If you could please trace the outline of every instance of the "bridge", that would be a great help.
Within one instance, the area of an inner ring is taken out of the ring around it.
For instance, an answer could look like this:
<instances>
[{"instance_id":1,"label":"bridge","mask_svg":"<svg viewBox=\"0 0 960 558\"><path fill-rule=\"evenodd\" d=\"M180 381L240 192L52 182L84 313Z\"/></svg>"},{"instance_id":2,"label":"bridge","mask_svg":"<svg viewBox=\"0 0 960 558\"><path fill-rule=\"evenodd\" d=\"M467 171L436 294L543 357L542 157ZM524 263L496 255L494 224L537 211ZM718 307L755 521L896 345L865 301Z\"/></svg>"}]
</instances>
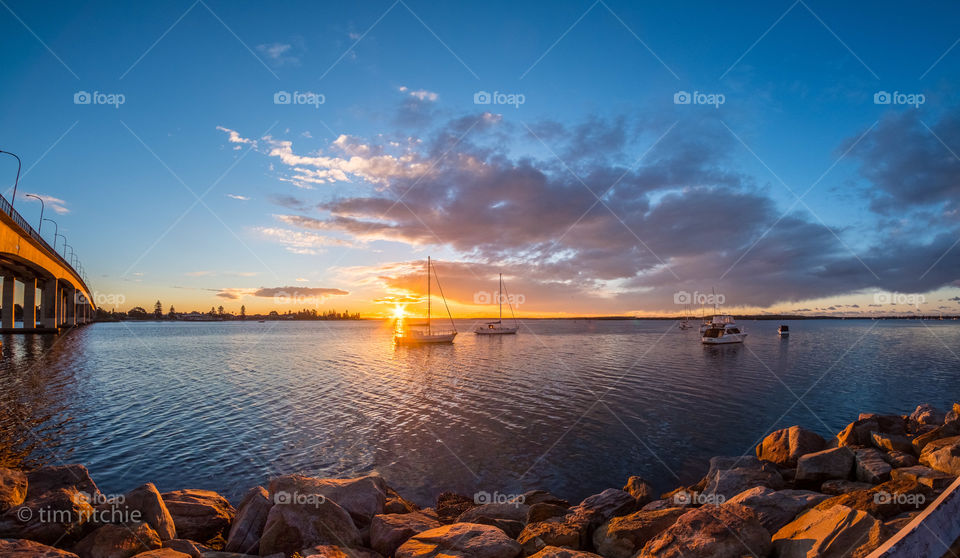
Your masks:
<instances>
[{"instance_id":1,"label":"bridge","mask_svg":"<svg viewBox=\"0 0 960 558\"><path fill-rule=\"evenodd\" d=\"M65 257L61 256L12 206L4 197L0 196L0 274L3 280L0 295L0 333L53 333L92 321L96 309L93 298L84 278ZM16 282L23 283L22 301L22 327L15 327Z\"/></svg>"}]
</instances>

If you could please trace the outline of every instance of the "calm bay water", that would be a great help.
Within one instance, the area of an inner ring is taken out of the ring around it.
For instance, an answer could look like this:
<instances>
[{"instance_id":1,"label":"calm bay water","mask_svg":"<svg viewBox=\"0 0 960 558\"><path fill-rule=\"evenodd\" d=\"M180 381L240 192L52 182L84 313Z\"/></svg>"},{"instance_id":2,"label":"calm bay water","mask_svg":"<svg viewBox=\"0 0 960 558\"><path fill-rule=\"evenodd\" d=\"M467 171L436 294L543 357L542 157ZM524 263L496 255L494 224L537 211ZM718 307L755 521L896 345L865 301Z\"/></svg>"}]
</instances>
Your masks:
<instances>
[{"instance_id":1,"label":"calm bay water","mask_svg":"<svg viewBox=\"0 0 960 558\"><path fill-rule=\"evenodd\" d=\"M750 336L743 346L704 347L694 331L681 332L669 321L532 320L524 323L519 336L475 336L468 321L457 322L461 332L453 346L410 348L392 346L390 325L384 322L150 323L95 324L65 336L3 336L0 399L0 459L4 464L84 462L103 491L115 494L151 480L163 491L179 488L212 488L234 500L271 476L294 472L323 476L350 476L377 470L406 497L429 505L440 491L513 493L543 487L571 501L623 483L630 474L643 475L664 491L701 477L711 455L743 455L771 430L798 423L830 437L863 412L908 413L921 401L945 407L960 399L960 322L872 321L791 321L791 338L780 340L773 321L742 322Z\"/></svg>"}]
</instances>

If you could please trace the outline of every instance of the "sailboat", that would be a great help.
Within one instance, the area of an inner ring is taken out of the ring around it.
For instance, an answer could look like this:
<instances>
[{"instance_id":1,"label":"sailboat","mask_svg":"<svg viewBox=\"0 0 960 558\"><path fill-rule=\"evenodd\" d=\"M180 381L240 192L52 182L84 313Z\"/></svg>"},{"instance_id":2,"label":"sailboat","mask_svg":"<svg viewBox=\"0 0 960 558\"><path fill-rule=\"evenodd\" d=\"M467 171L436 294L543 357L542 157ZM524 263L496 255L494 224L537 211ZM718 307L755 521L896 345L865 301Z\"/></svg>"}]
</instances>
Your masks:
<instances>
[{"instance_id":1,"label":"sailboat","mask_svg":"<svg viewBox=\"0 0 960 558\"><path fill-rule=\"evenodd\" d=\"M450 320L451 330L441 330L433 327L431 321L431 272L433 268L431 260L428 255L427 264L427 301L428 309L425 329L398 329L395 334L394 339L397 344L406 345L437 344L452 343L458 333L448 307L438 279L438 287Z\"/></svg>"},{"instance_id":2,"label":"sailboat","mask_svg":"<svg viewBox=\"0 0 960 558\"><path fill-rule=\"evenodd\" d=\"M516 334L518 330L518 326L511 306L508 302L514 321L514 327L507 327L502 324L502 317L503 287L502 272L499 276L499 289L497 293L499 306L499 316L497 322L489 322L485 324L477 326L474 331L476 334L485 335L493 335Z\"/></svg>"}]
</instances>

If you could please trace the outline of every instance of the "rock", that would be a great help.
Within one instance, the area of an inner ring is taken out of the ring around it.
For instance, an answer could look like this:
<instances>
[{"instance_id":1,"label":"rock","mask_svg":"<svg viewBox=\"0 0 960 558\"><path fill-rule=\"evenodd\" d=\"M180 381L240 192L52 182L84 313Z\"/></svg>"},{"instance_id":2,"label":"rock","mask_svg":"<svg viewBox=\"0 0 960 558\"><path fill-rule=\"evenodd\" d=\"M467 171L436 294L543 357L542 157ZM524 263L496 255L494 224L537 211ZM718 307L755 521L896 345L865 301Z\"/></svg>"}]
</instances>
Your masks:
<instances>
[{"instance_id":1,"label":"rock","mask_svg":"<svg viewBox=\"0 0 960 558\"><path fill-rule=\"evenodd\" d=\"M703 494L698 497L699 503L706 503L719 504L745 490L758 486L763 486L774 489L784 488L785 483L775 464L752 457L712 457L710 461L710 466L707 476L702 479L698 485L702 485ZM688 505L682 500L674 499L674 504ZM689 492L684 489L683 493Z\"/></svg>"},{"instance_id":2,"label":"rock","mask_svg":"<svg viewBox=\"0 0 960 558\"><path fill-rule=\"evenodd\" d=\"M595 530L592 538L595 549L605 558L631 558L651 539L670 526L681 516L689 510L678 507L656 511L640 511L621 517L615 517L603 524Z\"/></svg>"},{"instance_id":3,"label":"rock","mask_svg":"<svg viewBox=\"0 0 960 558\"><path fill-rule=\"evenodd\" d=\"M960 403L954 403L951 410L947 414L944 422L946 423L960 419Z\"/></svg>"},{"instance_id":4,"label":"rock","mask_svg":"<svg viewBox=\"0 0 960 558\"><path fill-rule=\"evenodd\" d=\"M832 497L818 504L815 508L821 510L826 510L836 505L840 505L867 512L874 518L885 520L902 513L915 511L924 507L927 502L932 501L933 492L930 488L910 479L890 480L866 490L855 491Z\"/></svg>"},{"instance_id":5,"label":"rock","mask_svg":"<svg viewBox=\"0 0 960 558\"><path fill-rule=\"evenodd\" d=\"M825 481L820 488L820 492L829 495L838 495L860 490L867 490L873 487L870 483L849 481L845 480L836 479L834 480Z\"/></svg>"},{"instance_id":6,"label":"rock","mask_svg":"<svg viewBox=\"0 0 960 558\"><path fill-rule=\"evenodd\" d=\"M139 522L122 525L107 524L98 528L78 542L74 549L81 558L129 558L143 552L161 548L163 544L156 532L146 523Z\"/></svg>"},{"instance_id":7,"label":"rock","mask_svg":"<svg viewBox=\"0 0 960 558\"><path fill-rule=\"evenodd\" d=\"M912 449L918 456L929 442L941 439L960 435L960 420L949 421L942 425L928 432L919 435L912 440Z\"/></svg>"},{"instance_id":8,"label":"rock","mask_svg":"<svg viewBox=\"0 0 960 558\"><path fill-rule=\"evenodd\" d=\"M879 430L879 422L874 418L862 418L850 424L842 431L837 436L837 444L839 447L850 446L867 446L872 444L871 432Z\"/></svg>"},{"instance_id":9,"label":"rock","mask_svg":"<svg viewBox=\"0 0 960 558\"><path fill-rule=\"evenodd\" d=\"M854 454L852 450L844 446L804 455L798 461L796 479L797 485L817 485L828 479L846 479L851 475L854 465Z\"/></svg>"},{"instance_id":10,"label":"rock","mask_svg":"<svg viewBox=\"0 0 960 558\"><path fill-rule=\"evenodd\" d=\"M388 486L386 488L386 497L383 514L407 513L419 510L419 507L415 504L406 500L402 497L394 490Z\"/></svg>"},{"instance_id":11,"label":"rock","mask_svg":"<svg viewBox=\"0 0 960 558\"><path fill-rule=\"evenodd\" d=\"M793 426L770 433L756 448L756 454L759 459L772 462L782 466L795 467L799 457L805 454L821 451L826 447L826 441L820 436L814 432L804 429L799 426Z\"/></svg>"},{"instance_id":12,"label":"rock","mask_svg":"<svg viewBox=\"0 0 960 558\"><path fill-rule=\"evenodd\" d=\"M883 523L883 528L886 533L895 534L905 527L922 512L918 510L917 511L901 514Z\"/></svg>"},{"instance_id":13,"label":"rock","mask_svg":"<svg viewBox=\"0 0 960 558\"><path fill-rule=\"evenodd\" d=\"M168 548L188 555L194 558L203 558L204 553L210 552L213 550L196 542L184 539L170 539L172 540L162 541L163 548Z\"/></svg>"},{"instance_id":14,"label":"rock","mask_svg":"<svg viewBox=\"0 0 960 558\"><path fill-rule=\"evenodd\" d=\"M461 558L516 558L522 551L521 545L511 539L499 529L486 525L466 523L454 523L426 531L413 536L397 549L395 558L427 558L455 556Z\"/></svg>"},{"instance_id":15,"label":"rock","mask_svg":"<svg viewBox=\"0 0 960 558\"><path fill-rule=\"evenodd\" d=\"M946 413L929 404L920 404L910 416L909 420L918 424L927 425L942 425L946 418Z\"/></svg>"},{"instance_id":16,"label":"rock","mask_svg":"<svg viewBox=\"0 0 960 558\"><path fill-rule=\"evenodd\" d=\"M899 451L890 451L892 452L883 453L882 457L890 464L892 468L898 468L914 466L918 464L918 460L913 454Z\"/></svg>"},{"instance_id":17,"label":"rock","mask_svg":"<svg viewBox=\"0 0 960 558\"><path fill-rule=\"evenodd\" d=\"M648 541L636 557L641 558L677 558L685 556L707 556L717 558L738 558L745 555L764 557L770 552L770 535L749 510L736 504L721 506L708 505L688 511L673 524L654 538Z\"/></svg>"},{"instance_id":18,"label":"rock","mask_svg":"<svg viewBox=\"0 0 960 558\"><path fill-rule=\"evenodd\" d=\"M570 507L570 503L568 501L561 499L546 491L540 490L532 490L523 494L523 503L532 506L539 503L545 503L552 504L564 507Z\"/></svg>"},{"instance_id":19,"label":"rock","mask_svg":"<svg viewBox=\"0 0 960 558\"><path fill-rule=\"evenodd\" d=\"M94 511L84 496L72 487L46 491L40 496L30 497L20 506L10 509L0 517L0 537L5 538L28 539L47 544L70 544L82 536L84 527Z\"/></svg>"},{"instance_id":20,"label":"rock","mask_svg":"<svg viewBox=\"0 0 960 558\"><path fill-rule=\"evenodd\" d=\"M547 546L529 558L600 558L597 554L553 546Z\"/></svg>"},{"instance_id":21,"label":"rock","mask_svg":"<svg viewBox=\"0 0 960 558\"><path fill-rule=\"evenodd\" d=\"M397 549L412 536L441 526L440 522L435 518L419 512L412 512L400 514L385 514L374 516L370 526L370 547L384 556L392 556Z\"/></svg>"},{"instance_id":22,"label":"rock","mask_svg":"<svg viewBox=\"0 0 960 558\"><path fill-rule=\"evenodd\" d=\"M0 556L7 558L78 558L76 554L62 550L33 541L24 539L0 539Z\"/></svg>"},{"instance_id":23,"label":"rock","mask_svg":"<svg viewBox=\"0 0 960 558\"><path fill-rule=\"evenodd\" d=\"M913 451L912 441L906 435L892 434L888 434L877 432L871 432L873 446L885 451L895 451L908 452Z\"/></svg>"},{"instance_id":24,"label":"rock","mask_svg":"<svg viewBox=\"0 0 960 558\"><path fill-rule=\"evenodd\" d=\"M303 550L298 554L304 558L381 558L380 554L373 551L361 548L349 548L332 545L318 545L311 548Z\"/></svg>"},{"instance_id":25,"label":"rock","mask_svg":"<svg viewBox=\"0 0 960 558\"><path fill-rule=\"evenodd\" d=\"M95 501L94 497L98 496L100 492L85 466L77 464L58 466L46 466L27 473L28 487L26 498L28 500L40 497L48 492L63 489L73 489L86 496L88 501Z\"/></svg>"},{"instance_id":26,"label":"rock","mask_svg":"<svg viewBox=\"0 0 960 558\"><path fill-rule=\"evenodd\" d=\"M934 470L926 466L918 465L916 466L893 469L891 472L891 479L895 481L914 481L929 488L935 492L939 492L947 488L955 479L953 475Z\"/></svg>"},{"instance_id":27,"label":"rock","mask_svg":"<svg viewBox=\"0 0 960 558\"><path fill-rule=\"evenodd\" d=\"M23 473L16 470L0 467L0 515L11 508L21 505L25 500L27 493L27 476Z\"/></svg>"},{"instance_id":28,"label":"rock","mask_svg":"<svg viewBox=\"0 0 960 558\"><path fill-rule=\"evenodd\" d=\"M458 523L472 523L481 517L487 517L495 519L503 519L522 522L525 523L530 506L520 503L491 503L478 506L470 509L461 514L456 521Z\"/></svg>"},{"instance_id":29,"label":"rock","mask_svg":"<svg viewBox=\"0 0 960 558\"><path fill-rule=\"evenodd\" d=\"M671 508L672 507L678 507L671 499L659 499L651 502L642 507L640 511L653 511Z\"/></svg>"},{"instance_id":30,"label":"rock","mask_svg":"<svg viewBox=\"0 0 960 558\"><path fill-rule=\"evenodd\" d=\"M128 492L122 498L96 506L97 510L96 518L102 523L125 523L130 521L147 523L157 534L161 540L170 540L176 538L176 533L174 521L155 486L151 483L147 483Z\"/></svg>"},{"instance_id":31,"label":"rock","mask_svg":"<svg viewBox=\"0 0 960 558\"><path fill-rule=\"evenodd\" d=\"M883 453L878 450L871 448L859 448L854 450L855 462L855 475L857 480L874 484L878 484L889 480L892 467L883 458Z\"/></svg>"},{"instance_id":32,"label":"rock","mask_svg":"<svg viewBox=\"0 0 960 558\"><path fill-rule=\"evenodd\" d=\"M387 491L386 483L380 475L371 475L347 479L324 479L295 475L285 475L272 480L269 485L269 493L275 503L286 498L294 498L307 495L321 495L335 502L349 513L358 527L367 526L374 515L384 513Z\"/></svg>"},{"instance_id":33,"label":"rock","mask_svg":"<svg viewBox=\"0 0 960 558\"><path fill-rule=\"evenodd\" d=\"M881 523L864 511L857 510L840 505L825 510L815 509L809 510L774 534L772 539L774 552L778 558L812 558L816 557L835 558L850 556L863 557L880 544L882 535Z\"/></svg>"},{"instance_id":34,"label":"rock","mask_svg":"<svg viewBox=\"0 0 960 558\"><path fill-rule=\"evenodd\" d=\"M546 520L555 517L563 516L570 512L568 507L560 506L555 504L545 503L537 503L529 507L525 523L533 523Z\"/></svg>"},{"instance_id":35,"label":"rock","mask_svg":"<svg viewBox=\"0 0 960 558\"><path fill-rule=\"evenodd\" d=\"M565 516L552 518L544 521L528 524L516 539L523 547L524 553L528 555L536 553L548 546L566 547L577 550L587 548L589 542L588 535L589 521L581 515L572 513Z\"/></svg>"},{"instance_id":36,"label":"rock","mask_svg":"<svg viewBox=\"0 0 960 558\"><path fill-rule=\"evenodd\" d=\"M264 530L269 512L273 504L269 497L267 490L259 486L248 491L242 500L231 526L229 532L224 550L230 552L257 554L259 550L259 542Z\"/></svg>"},{"instance_id":37,"label":"rock","mask_svg":"<svg viewBox=\"0 0 960 558\"><path fill-rule=\"evenodd\" d=\"M586 519L589 529L598 526L613 517L630 513L636 511L639 507L635 498L628 493L621 490L610 488L598 494L592 495L570 510L572 513Z\"/></svg>"},{"instance_id":38,"label":"rock","mask_svg":"<svg viewBox=\"0 0 960 558\"><path fill-rule=\"evenodd\" d=\"M960 436L939 439L929 442L924 448L919 458L920 463L938 471L955 476L960 476Z\"/></svg>"},{"instance_id":39,"label":"rock","mask_svg":"<svg viewBox=\"0 0 960 558\"><path fill-rule=\"evenodd\" d=\"M477 506L474 500L459 494L448 492L444 492L439 495L437 499L436 509L440 522L446 524L452 523L463 513L469 509Z\"/></svg>"},{"instance_id":40,"label":"rock","mask_svg":"<svg viewBox=\"0 0 960 558\"><path fill-rule=\"evenodd\" d=\"M653 500L654 491L652 486L641 477L637 476L630 476L622 491L627 492L636 499L637 505L641 507Z\"/></svg>"},{"instance_id":41,"label":"rock","mask_svg":"<svg viewBox=\"0 0 960 558\"><path fill-rule=\"evenodd\" d=\"M218 544L211 541L224 538L235 516L236 511L225 498L213 491L194 489L186 489L161 494L162 500L173 519L177 536L219 548L223 547L222 542Z\"/></svg>"},{"instance_id":42,"label":"rock","mask_svg":"<svg viewBox=\"0 0 960 558\"><path fill-rule=\"evenodd\" d=\"M825 494L802 490L783 490L775 491L765 487L755 487L736 496L723 505L740 505L752 511L763 526L771 533L775 532L794 519L801 512L814 506L828 498Z\"/></svg>"},{"instance_id":43,"label":"rock","mask_svg":"<svg viewBox=\"0 0 960 558\"><path fill-rule=\"evenodd\" d=\"M482 516L473 521L476 523L493 526L501 530L509 536L510 538L515 539L520 535L525 527L524 522L512 520L493 518Z\"/></svg>"},{"instance_id":44,"label":"rock","mask_svg":"<svg viewBox=\"0 0 960 558\"><path fill-rule=\"evenodd\" d=\"M265 556L275 553L291 554L304 548L320 545L336 545L348 547L361 546L361 535L349 513L331 499L319 498L307 503L275 503L270 509L260 542L260 555Z\"/></svg>"},{"instance_id":45,"label":"rock","mask_svg":"<svg viewBox=\"0 0 960 558\"><path fill-rule=\"evenodd\" d=\"M134 558L191 558L191 555L168 548L162 548L158 549L140 553L135 555Z\"/></svg>"}]
</instances>

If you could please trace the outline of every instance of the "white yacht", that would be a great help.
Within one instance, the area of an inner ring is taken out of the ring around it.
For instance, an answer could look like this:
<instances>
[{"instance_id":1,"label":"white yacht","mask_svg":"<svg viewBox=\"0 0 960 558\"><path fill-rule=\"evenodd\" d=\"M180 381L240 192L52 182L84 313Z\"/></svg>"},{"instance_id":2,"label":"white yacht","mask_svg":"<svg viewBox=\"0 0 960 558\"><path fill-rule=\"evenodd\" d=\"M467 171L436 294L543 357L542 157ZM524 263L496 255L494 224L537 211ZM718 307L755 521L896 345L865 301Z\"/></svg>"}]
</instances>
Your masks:
<instances>
[{"instance_id":1,"label":"white yacht","mask_svg":"<svg viewBox=\"0 0 960 558\"><path fill-rule=\"evenodd\" d=\"M427 266L427 318L425 324L425 329L415 329L403 328L399 324L394 336L394 341L400 345L412 345L433 344L452 343L458 333L454 323L438 280L438 286L450 320L451 330L443 330L432 327L431 320L431 275L432 263L428 255Z\"/></svg>"},{"instance_id":2,"label":"white yacht","mask_svg":"<svg viewBox=\"0 0 960 558\"><path fill-rule=\"evenodd\" d=\"M703 344L719 344L742 343L748 335L735 323L734 317L727 315L716 315L711 318L710 323L706 323L701 326L701 340Z\"/></svg>"},{"instance_id":3,"label":"white yacht","mask_svg":"<svg viewBox=\"0 0 960 558\"><path fill-rule=\"evenodd\" d=\"M514 327L504 326L502 320L502 304L504 297L503 293L504 291L503 285L502 272L499 277L499 289L497 293L499 308L499 313L498 320L494 322L490 322L477 326L474 331L478 335L493 335L516 334L518 330L518 326L516 319L513 315L512 305L508 304L514 320Z\"/></svg>"}]
</instances>

